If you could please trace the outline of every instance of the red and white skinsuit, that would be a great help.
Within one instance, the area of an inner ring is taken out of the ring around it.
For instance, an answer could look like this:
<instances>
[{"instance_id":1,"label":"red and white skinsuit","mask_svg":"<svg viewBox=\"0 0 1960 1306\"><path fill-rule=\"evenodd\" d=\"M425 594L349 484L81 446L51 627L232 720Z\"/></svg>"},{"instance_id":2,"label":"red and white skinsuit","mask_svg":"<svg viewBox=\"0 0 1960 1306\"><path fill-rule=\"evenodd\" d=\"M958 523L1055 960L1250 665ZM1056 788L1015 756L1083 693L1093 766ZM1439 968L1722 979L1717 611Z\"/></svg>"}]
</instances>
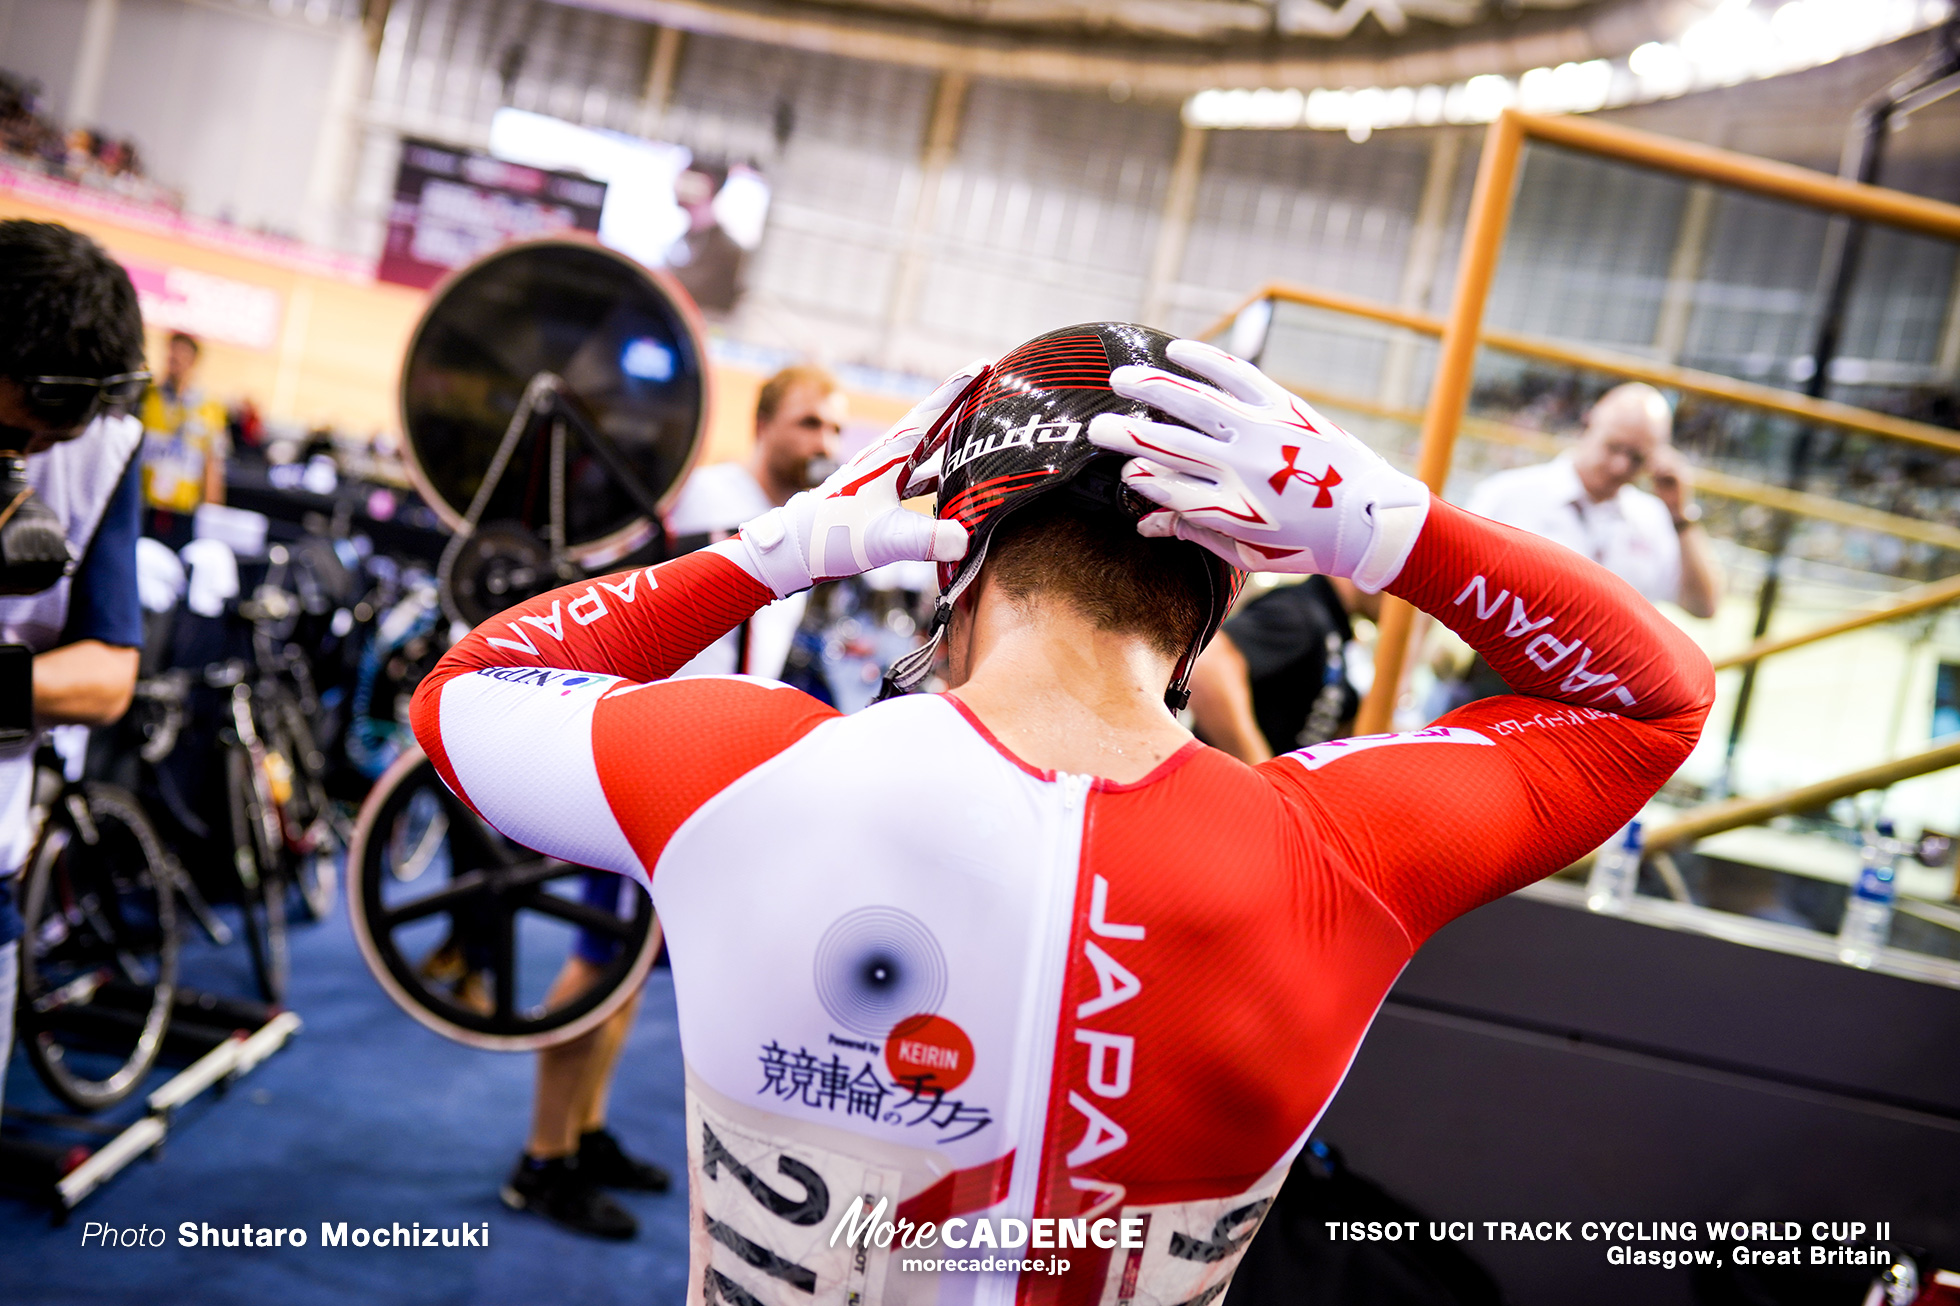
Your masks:
<instances>
[{"instance_id":1,"label":"red and white skinsuit","mask_svg":"<svg viewBox=\"0 0 1960 1306\"><path fill-rule=\"evenodd\" d=\"M1333 741L1249 767L1194 741L1134 784L1039 770L1015 758L951 695L900 698L846 718L795 689L747 678L662 679L774 597L718 547L659 567L559 589L486 623L451 651L414 697L414 728L447 783L500 831L540 851L647 883L669 937L688 1079L693 1303L1207 1303L1218 1299L1289 1163L1342 1079L1385 993L1421 942L1452 918L1566 865L1626 822L1690 753L1712 698L1708 661L1628 586L1567 550L1435 502L1392 591L1448 624L1523 693L1474 703L1415 733ZM1142 1248L855 1250L831 1233L861 1193L916 1221L971 1217L1147 1217ZM903 1257L1067 1258L1064 1274L903 1271Z\"/></svg>"}]
</instances>

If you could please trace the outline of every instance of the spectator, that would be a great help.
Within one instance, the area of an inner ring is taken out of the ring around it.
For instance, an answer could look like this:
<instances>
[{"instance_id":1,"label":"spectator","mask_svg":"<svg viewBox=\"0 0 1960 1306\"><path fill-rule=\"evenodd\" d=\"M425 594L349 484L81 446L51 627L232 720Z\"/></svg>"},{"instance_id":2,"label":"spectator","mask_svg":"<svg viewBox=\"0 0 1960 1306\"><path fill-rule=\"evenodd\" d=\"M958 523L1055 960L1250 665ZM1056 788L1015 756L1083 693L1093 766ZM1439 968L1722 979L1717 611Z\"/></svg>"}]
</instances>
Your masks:
<instances>
[{"instance_id":1,"label":"spectator","mask_svg":"<svg viewBox=\"0 0 1960 1306\"><path fill-rule=\"evenodd\" d=\"M821 481L838 455L846 399L829 373L812 365L796 365L780 370L765 382L758 396L755 420L755 442L747 459L697 468L682 488L667 516L667 528L672 536L726 538L743 523L786 502L792 495ZM743 673L779 677L804 614L807 594L798 594L771 604L688 664L679 674Z\"/></svg>"},{"instance_id":2,"label":"spectator","mask_svg":"<svg viewBox=\"0 0 1960 1306\"><path fill-rule=\"evenodd\" d=\"M1473 489L1463 505L1472 512L1550 539L1603 565L1653 602L1672 601L1697 618L1713 617L1721 594L1722 575L1692 496L1691 468L1672 444L1672 410L1658 389L1636 381L1606 391L1588 413L1580 440L1552 461L1492 474ZM1511 691L1482 658L1461 650L1468 662L1442 674L1426 714L1432 717L1471 701ZM1645 470L1655 491L1645 492L1631 483Z\"/></svg>"},{"instance_id":3,"label":"spectator","mask_svg":"<svg viewBox=\"0 0 1960 1306\"><path fill-rule=\"evenodd\" d=\"M637 992L605 1021L583 1035L539 1052L530 1134L524 1151L501 1191L502 1200L513 1209L534 1211L562 1227L597 1237L628 1240L637 1234L639 1221L604 1190L609 1189L664 1193L672 1182L666 1171L625 1151L606 1125L611 1078L640 1004ZM593 984L612 961L619 944L596 933L582 931L546 998L548 1007L571 1002ZM582 880L582 898L588 905L619 911L622 888L636 892L628 880L607 872L593 871Z\"/></svg>"},{"instance_id":4,"label":"spectator","mask_svg":"<svg viewBox=\"0 0 1960 1306\"><path fill-rule=\"evenodd\" d=\"M1651 601L1673 601L1696 618L1715 615L1723 579L1693 498L1691 468L1672 444L1672 411L1659 391L1643 383L1626 383L1607 391L1589 412L1579 442L1549 462L1494 474L1476 487L1464 503L1470 511L1562 544L1613 571ZM1654 491L1642 491L1632 483L1645 471Z\"/></svg>"},{"instance_id":5,"label":"spectator","mask_svg":"<svg viewBox=\"0 0 1960 1306\"><path fill-rule=\"evenodd\" d=\"M1379 611L1379 596L1363 594L1348 581L1312 575L1297 584L1279 586L1242 605L1198 658L1192 681L1193 730L1206 742L1252 766L1282 752L1340 737L1350 729L1360 698L1345 675L1345 646L1354 638L1348 616L1352 610L1373 619Z\"/></svg>"},{"instance_id":6,"label":"spectator","mask_svg":"<svg viewBox=\"0 0 1960 1306\"><path fill-rule=\"evenodd\" d=\"M0 70L0 154L30 163L49 175L80 184L100 186L175 206L181 201L173 193L144 179L140 155L133 141L110 138L86 127L67 130L42 112L40 84Z\"/></svg>"},{"instance_id":7,"label":"spectator","mask_svg":"<svg viewBox=\"0 0 1960 1306\"><path fill-rule=\"evenodd\" d=\"M176 549L192 538L192 518L200 503L224 503L229 439L227 417L221 405L211 401L191 383L202 350L198 341L189 334L175 331L168 339L164 376L144 395L139 414L144 428L143 469L144 503L150 514L145 531Z\"/></svg>"}]
</instances>

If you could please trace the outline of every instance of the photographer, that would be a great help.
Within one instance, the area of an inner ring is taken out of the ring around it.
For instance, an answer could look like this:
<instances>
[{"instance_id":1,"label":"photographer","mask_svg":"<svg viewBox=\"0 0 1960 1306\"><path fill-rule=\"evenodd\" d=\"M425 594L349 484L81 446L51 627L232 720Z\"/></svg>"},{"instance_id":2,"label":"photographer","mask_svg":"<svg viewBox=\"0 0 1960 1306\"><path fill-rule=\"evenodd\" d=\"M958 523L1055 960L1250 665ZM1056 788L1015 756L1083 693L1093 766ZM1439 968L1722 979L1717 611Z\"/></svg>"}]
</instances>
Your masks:
<instances>
[{"instance_id":1,"label":"photographer","mask_svg":"<svg viewBox=\"0 0 1960 1306\"><path fill-rule=\"evenodd\" d=\"M133 695L142 631L135 576L135 544L140 528L140 498L135 459L143 435L139 421L125 414L144 389L142 322L135 293L124 270L87 237L58 225L12 220L0 222L0 643L26 645L32 652L32 721L0 721L0 727L107 724L121 717ZM20 928L12 882L31 851L30 805L34 741L0 748L0 1088L12 1037ZM67 559L79 560L70 574L63 575ZM0 702L14 689L0 683Z\"/></svg>"}]
</instances>

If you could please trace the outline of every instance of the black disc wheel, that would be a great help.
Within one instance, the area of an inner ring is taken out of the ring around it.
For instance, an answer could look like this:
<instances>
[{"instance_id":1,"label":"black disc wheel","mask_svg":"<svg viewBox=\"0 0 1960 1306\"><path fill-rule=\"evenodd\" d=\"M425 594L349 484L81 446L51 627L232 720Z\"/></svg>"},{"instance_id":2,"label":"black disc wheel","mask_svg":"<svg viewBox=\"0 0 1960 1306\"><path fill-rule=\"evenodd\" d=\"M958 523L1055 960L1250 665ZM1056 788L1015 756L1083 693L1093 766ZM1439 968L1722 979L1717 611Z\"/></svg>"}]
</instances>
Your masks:
<instances>
[{"instance_id":1,"label":"black disc wheel","mask_svg":"<svg viewBox=\"0 0 1960 1306\"><path fill-rule=\"evenodd\" d=\"M349 920L369 968L391 997L421 1024L456 1041L490 1050L530 1050L568 1041L602 1023L640 988L659 948L651 900L621 877L538 855L505 839L448 791L423 752L414 748L394 763L375 786L356 823L347 861ZM546 996L573 949L598 975L577 997L552 1005Z\"/></svg>"},{"instance_id":2,"label":"black disc wheel","mask_svg":"<svg viewBox=\"0 0 1960 1306\"><path fill-rule=\"evenodd\" d=\"M133 796L112 786L92 784L55 813L24 877L21 906L25 929L20 949L18 1030L27 1058L50 1091L76 1110L95 1112L123 1100L140 1086L161 1049L175 992L178 950L174 895L161 842Z\"/></svg>"},{"instance_id":3,"label":"black disc wheel","mask_svg":"<svg viewBox=\"0 0 1960 1306\"><path fill-rule=\"evenodd\" d=\"M550 239L504 246L453 275L432 297L411 339L402 369L401 398L407 467L420 493L451 530L465 530L465 516L487 477L527 387L542 372L561 378L565 394L617 452L612 467L581 440L568 448L566 546L574 557L617 557L644 542L652 531L642 501L623 486L618 473L625 469L654 500L676 491L703 440L708 403L709 372L702 330L687 295L670 278L590 241ZM513 523L541 536L549 524L551 443L539 422L514 448L477 521Z\"/></svg>"},{"instance_id":4,"label":"black disc wheel","mask_svg":"<svg viewBox=\"0 0 1960 1306\"><path fill-rule=\"evenodd\" d=\"M266 1002L277 1005L284 1003L290 971L287 935L287 897L290 883L283 866L283 851L278 842L277 812L271 811L261 790L266 786L264 775L255 776L253 761L244 745L225 747L226 780L231 817L232 853L239 886L239 903L244 933L259 994Z\"/></svg>"}]
</instances>

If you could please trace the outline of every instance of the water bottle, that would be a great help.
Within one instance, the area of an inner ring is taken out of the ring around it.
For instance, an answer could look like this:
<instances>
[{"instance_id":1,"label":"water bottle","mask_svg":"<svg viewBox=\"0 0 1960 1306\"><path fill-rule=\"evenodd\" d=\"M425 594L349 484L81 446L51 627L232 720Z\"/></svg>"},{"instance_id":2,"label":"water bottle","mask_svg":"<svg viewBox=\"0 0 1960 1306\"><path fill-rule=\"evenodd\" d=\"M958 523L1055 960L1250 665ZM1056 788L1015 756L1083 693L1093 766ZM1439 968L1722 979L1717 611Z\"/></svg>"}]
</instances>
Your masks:
<instances>
[{"instance_id":1,"label":"water bottle","mask_svg":"<svg viewBox=\"0 0 1960 1306\"><path fill-rule=\"evenodd\" d=\"M1587 882L1587 905L1592 911L1617 912L1624 910L1633 897L1637 886L1639 870L1642 860L1642 839L1641 822L1637 819L1631 822L1598 852Z\"/></svg>"},{"instance_id":2,"label":"water bottle","mask_svg":"<svg viewBox=\"0 0 1960 1306\"><path fill-rule=\"evenodd\" d=\"M1840 960L1861 968L1869 967L1888 940L1894 908L1895 866L1901 854L1891 820L1880 820L1863 846L1860 869L1847 903L1838 938Z\"/></svg>"}]
</instances>

